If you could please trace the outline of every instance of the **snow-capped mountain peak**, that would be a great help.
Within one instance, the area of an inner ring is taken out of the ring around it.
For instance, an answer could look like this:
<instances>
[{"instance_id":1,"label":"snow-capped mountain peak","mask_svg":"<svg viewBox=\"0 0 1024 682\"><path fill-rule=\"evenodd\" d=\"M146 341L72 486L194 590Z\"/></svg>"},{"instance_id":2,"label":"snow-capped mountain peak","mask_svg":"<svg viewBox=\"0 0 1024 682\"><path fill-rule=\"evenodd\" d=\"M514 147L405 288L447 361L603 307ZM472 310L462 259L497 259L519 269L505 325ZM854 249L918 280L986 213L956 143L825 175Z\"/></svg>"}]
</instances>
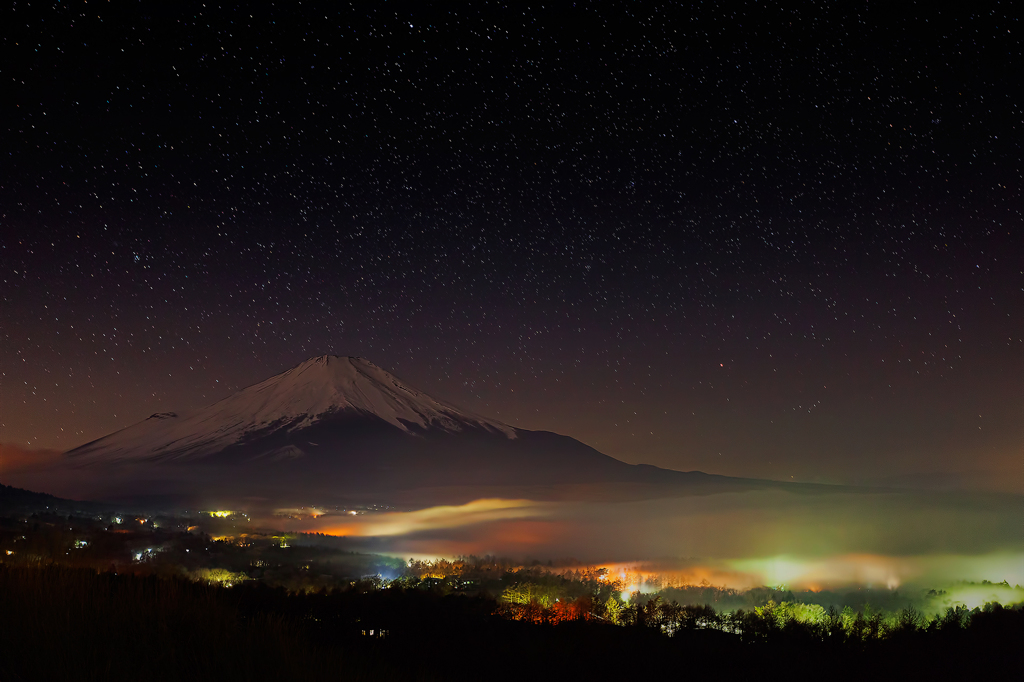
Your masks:
<instances>
[{"instance_id":1,"label":"snow-capped mountain peak","mask_svg":"<svg viewBox=\"0 0 1024 682\"><path fill-rule=\"evenodd\" d=\"M514 429L502 423L460 409L430 396L407 385L385 370L363 358L322 355L308 360L285 372L246 389L218 403L237 413L254 415L256 423L270 423L282 417L304 416L312 420L327 414L352 409L372 414L405 431L415 426L421 429L440 428L451 431L461 431L466 425L504 433L514 438Z\"/></svg>"},{"instance_id":2,"label":"snow-capped mountain peak","mask_svg":"<svg viewBox=\"0 0 1024 682\"><path fill-rule=\"evenodd\" d=\"M405 433L482 431L515 439L516 430L508 425L458 408L409 386L385 370L362 358L324 355L309 359L286 371L247 388L206 408L186 413L162 412L136 424L70 451L68 456L81 463L145 460L171 460L204 458L241 443L272 434L297 432L322 422L348 417L382 421Z\"/></svg>"}]
</instances>

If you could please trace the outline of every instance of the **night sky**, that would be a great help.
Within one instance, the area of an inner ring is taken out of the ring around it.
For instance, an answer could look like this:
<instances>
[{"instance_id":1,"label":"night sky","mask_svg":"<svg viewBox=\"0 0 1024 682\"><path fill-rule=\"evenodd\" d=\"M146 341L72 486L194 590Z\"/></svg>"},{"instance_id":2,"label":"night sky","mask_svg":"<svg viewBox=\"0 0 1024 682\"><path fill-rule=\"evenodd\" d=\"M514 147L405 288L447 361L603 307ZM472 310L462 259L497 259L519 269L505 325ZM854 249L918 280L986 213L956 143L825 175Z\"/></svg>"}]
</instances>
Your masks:
<instances>
[{"instance_id":1,"label":"night sky","mask_svg":"<svg viewBox=\"0 0 1024 682\"><path fill-rule=\"evenodd\" d=\"M94 2L15 3L0 10L0 441L22 448L65 450L161 411L201 407L320 353L363 356L432 395L524 428L563 432L625 461L736 475L828 482L874 481L905 474L950 472L1020 485L1024 394L1022 328L1021 25L1010 4L962 3L951 14L930 3L846 3L801 3L799 11L759 2L692 7L665 3L245 3Z\"/></svg>"}]
</instances>

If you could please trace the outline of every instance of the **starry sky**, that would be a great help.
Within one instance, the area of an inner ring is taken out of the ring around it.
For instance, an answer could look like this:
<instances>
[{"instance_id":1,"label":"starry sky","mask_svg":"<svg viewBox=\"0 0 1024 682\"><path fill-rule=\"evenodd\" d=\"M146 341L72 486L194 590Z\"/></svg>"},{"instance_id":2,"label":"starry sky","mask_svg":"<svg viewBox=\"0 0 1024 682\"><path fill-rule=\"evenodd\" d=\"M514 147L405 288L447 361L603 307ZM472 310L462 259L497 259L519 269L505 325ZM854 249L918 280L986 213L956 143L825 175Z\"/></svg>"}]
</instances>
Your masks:
<instances>
[{"instance_id":1,"label":"starry sky","mask_svg":"<svg viewBox=\"0 0 1024 682\"><path fill-rule=\"evenodd\" d=\"M550 2L144 3L15 2L0 11L0 442L28 450L65 450L161 411L203 406L320 353L364 356L428 393L518 426L568 434L625 461L735 475L824 482L863 482L926 474L1021 483L1024 366L1021 338L1021 23L1008 4L965 3L946 13L929 3L799 3L799 10L770 3Z\"/></svg>"}]
</instances>

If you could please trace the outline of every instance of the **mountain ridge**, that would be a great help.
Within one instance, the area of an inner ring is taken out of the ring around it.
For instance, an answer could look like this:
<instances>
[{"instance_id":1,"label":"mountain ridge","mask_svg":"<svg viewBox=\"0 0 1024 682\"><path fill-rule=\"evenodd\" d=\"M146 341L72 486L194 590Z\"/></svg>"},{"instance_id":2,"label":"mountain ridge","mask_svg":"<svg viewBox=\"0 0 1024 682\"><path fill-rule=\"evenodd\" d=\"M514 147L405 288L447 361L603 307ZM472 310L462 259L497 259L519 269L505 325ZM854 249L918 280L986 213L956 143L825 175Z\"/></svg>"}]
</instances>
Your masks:
<instances>
[{"instance_id":1,"label":"mountain ridge","mask_svg":"<svg viewBox=\"0 0 1024 682\"><path fill-rule=\"evenodd\" d=\"M240 444L281 431L296 431L327 421L377 420L408 434L420 434L431 431L462 432L479 430L513 439L517 437L517 429L501 422L464 410L412 387L364 358L321 355L309 359L281 373L252 385L205 408L184 412L159 412L140 422L70 450L65 454L74 463L82 465L149 460L157 461L203 459Z\"/></svg>"},{"instance_id":2,"label":"mountain ridge","mask_svg":"<svg viewBox=\"0 0 1024 682\"><path fill-rule=\"evenodd\" d=\"M111 498L126 489L135 494L302 500L374 495L390 496L418 490L461 490L460 496L476 490L504 488L573 489L639 490L641 495L707 494L757 489L793 488L792 484L671 470L622 462L570 437L551 432L520 429L461 408L416 389L364 358L320 355L248 387L205 408L185 412L161 411L138 423L68 451L64 456L66 489L78 495Z\"/></svg>"}]
</instances>

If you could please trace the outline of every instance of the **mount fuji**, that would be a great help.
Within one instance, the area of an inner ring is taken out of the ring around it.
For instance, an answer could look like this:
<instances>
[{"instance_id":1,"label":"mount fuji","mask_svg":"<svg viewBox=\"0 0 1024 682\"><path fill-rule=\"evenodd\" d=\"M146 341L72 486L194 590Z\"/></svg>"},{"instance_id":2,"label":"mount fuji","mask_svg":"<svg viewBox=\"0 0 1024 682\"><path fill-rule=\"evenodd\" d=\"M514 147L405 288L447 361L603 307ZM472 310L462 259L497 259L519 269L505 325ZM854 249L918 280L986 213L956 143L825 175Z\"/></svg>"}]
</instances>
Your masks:
<instances>
[{"instance_id":1,"label":"mount fuji","mask_svg":"<svg viewBox=\"0 0 1024 682\"><path fill-rule=\"evenodd\" d=\"M188 413L164 412L66 453L77 464L112 464L144 461L163 462L280 459L300 458L320 448L320 442L372 431L382 436L426 436L434 434L483 434L515 439L517 430L500 422L470 413L408 386L394 376L365 359L324 355L312 358L280 374L245 389L209 407Z\"/></svg>"},{"instance_id":2,"label":"mount fuji","mask_svg":"<svg viewBox=\"0 0 1024 682\"><path fill-rule=\"evenodd\" d=\"M164 412L65 453L64 463L85 479L105 481L108 495L113 488L158 494L229 494L293 500L318 496L384 495L416 489L467 488L522 486L590 486L607 484L695 490L713 487L717 491L781 486L777 483L662 469L647 465L631 465L608 456L572 438L549 432L524 430L460 408L418 390L365 359L324 355L311 359L203 409L187 412Z\"/></svg>"}]
</instances>

